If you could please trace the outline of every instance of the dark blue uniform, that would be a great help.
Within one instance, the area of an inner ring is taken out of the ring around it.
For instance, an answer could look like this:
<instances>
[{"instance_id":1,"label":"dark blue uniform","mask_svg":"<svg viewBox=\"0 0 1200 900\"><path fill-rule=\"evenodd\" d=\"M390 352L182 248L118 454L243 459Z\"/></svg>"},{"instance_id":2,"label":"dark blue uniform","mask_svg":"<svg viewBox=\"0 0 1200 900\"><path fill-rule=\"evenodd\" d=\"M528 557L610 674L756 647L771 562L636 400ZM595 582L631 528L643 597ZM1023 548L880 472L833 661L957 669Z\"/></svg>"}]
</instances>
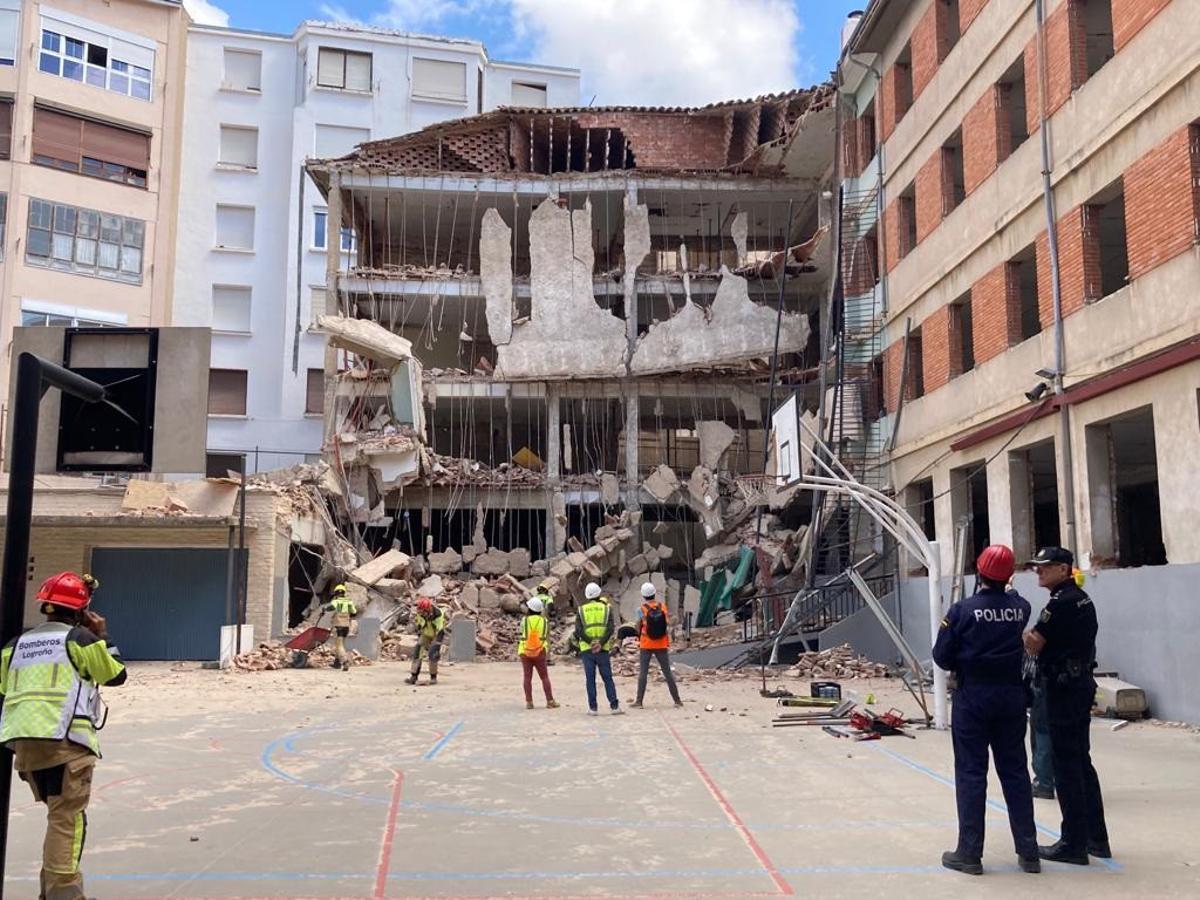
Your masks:
<instances>
[{"instance_id":1,"label":"dark blue uniform","mask_svg":"<svg viewBox=\"0 0 1200 900\"><path fill-rule=\"evenodd\" d=\"M1054 765L1055 782L1062 814L1062 844L1073 854L1086 855L1089 847L1107 847L1108 837L1098 776L1090 758L1090 714L1096 690L1093 672L1098 623L1095 608L1089 596L1069 578L1052 589L1049 602L1033 628L1047 640L1038 657L1038 671L1045 694Z\"/></svg>"},{"instance_id":2,"label":"dark blue uniform","mask_svg":"<svg viewBox=\"0 0 1200 900\"><path fill-rule=\"evenodd\" d=\"M933 651L934 661L942 668L956 673L958 688L954 697L952 723L959 830L957 853L970 859L980 860L983 850L989 746L992 753L1008 809L1016 853L1025 860L1038 858L1032 794L1025 749L1026 693L1022 677L1022 634L1031 614L1030 604L1017 593L986 587L952 607L943 621Z\"/></svg>"}]
</instances>

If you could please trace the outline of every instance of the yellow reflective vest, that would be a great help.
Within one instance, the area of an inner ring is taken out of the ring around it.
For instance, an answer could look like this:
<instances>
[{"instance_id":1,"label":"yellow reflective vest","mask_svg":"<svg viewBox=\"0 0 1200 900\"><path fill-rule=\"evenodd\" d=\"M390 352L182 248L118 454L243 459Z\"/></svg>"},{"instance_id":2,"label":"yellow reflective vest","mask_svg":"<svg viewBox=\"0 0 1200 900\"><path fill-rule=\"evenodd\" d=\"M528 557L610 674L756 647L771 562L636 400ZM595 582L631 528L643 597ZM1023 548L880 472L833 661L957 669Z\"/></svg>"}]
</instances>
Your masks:
<instances>
[{"instance_id":1,"label":"yellow reflective vest","mask_svg":"<svg viewBox=\"0 0 1200 900\"><path fill-rule=\"evenodd\" d=\"M446 626L444 613L439 609L435 608L433 615L427 618L419 613L414 613L414 623L419 636L431 638L435 638L444 631Z\"/></svg>"},{"instance_id":2,"label":"yellow reflective vest","mask_svg":"<svg viewBox=\"0 0 1200 900\"><path fill-rule=\"evenodd\" d=\"M579 610L576 627L579 649L585 652L590 650L592 643L600 640L602 651L608 651L612 647L615 631L612 621L612 611L610 606L602 600L596 600L584 604Z\"/></svg>"},{"instance_id":3,"label":"yellow reflective vest","mask_svg":"<svg viewBox=\"0 0 1200 900\"><path fill-rule=\"evenodd\" d=\"M517 650L518 656L525 656L530 636L536 634L540 639L541 650L529 655L535 657L548 650L549 636L549 626L547 618L543 615L530 613L523 618L521 628L521 636Z\"/></svg>"},{"instance_id":4,"label":"yellow reflective vest","mask_svg":"<svg viewBox=\"0 0 1200 900\"><path fill-rule=\"evenodd\" d=\"M357 616L358 611L354 602L347 596L334 596L329 604L329 608L333 614L332 623L334 627L349 627L352 617Z\"/></svg>"},{"instance_id":5,"label":"yellow reflective vest","mask_svg":"<svg viewBox=\"0 0 1200 900\"><path fill-rule=\"evenodd\" d=\"M126 676L124 665L108 648L106 642L85 628L54 622L48 622L18 637L0 652L0 691L3 695L3 708L0 712L0 743L11 747L14 741L27 740L70 741L100 756L97 729L103 725L103 707L97 686L124 683Z\"/></svg>"}]
</instances>

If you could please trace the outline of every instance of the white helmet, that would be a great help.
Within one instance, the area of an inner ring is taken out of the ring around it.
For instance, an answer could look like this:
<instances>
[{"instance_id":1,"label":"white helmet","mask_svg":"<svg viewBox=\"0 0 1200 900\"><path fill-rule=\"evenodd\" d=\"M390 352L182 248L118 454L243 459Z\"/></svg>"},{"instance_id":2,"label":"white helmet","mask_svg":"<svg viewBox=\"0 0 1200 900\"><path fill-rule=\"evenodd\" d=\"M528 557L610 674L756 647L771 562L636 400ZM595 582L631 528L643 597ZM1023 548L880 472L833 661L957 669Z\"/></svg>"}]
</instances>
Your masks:
<instances>
[{"instance_id":1,"label":"white helmet","mask_svg":"<svg viewBox=\"0 0 1200 900\"><path fill-rule=\"evenodd\" d=\"M600 598L602 592L600 586L594 582L589 582L585 588L585 597L589 600L595 600Z\"/></svg>"},{"instance_id":2,"label":"white helmet","mask_svg":"<svg viewBox=\"0 0 1200 900\"><path fill-rule=\"evenodd\" d=\"M653 599L656 595L656 589L652 582L644 582L641 587L641 596L645 599Z\"/></svg>"},{"instance_id":3,"label":"white helmet","mask_svg":"<svg viewBox=\"0 0 1200 900\"><path fill-rule=\"evenodd\" d=\"M544 604L542 600L536 597L533 597L527 601L527 606L530 611L536 614L541 614L544 610Z\"/></svg>"}]
</instances>

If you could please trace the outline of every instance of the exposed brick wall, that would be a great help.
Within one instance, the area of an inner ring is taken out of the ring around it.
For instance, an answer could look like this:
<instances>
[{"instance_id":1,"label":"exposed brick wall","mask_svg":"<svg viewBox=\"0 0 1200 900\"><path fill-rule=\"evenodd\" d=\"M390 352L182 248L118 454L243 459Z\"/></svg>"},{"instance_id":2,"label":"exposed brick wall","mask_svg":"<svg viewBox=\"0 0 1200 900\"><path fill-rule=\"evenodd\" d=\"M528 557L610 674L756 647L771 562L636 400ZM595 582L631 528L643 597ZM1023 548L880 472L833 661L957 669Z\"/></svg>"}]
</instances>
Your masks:
<instances>
[{"instance_id":1,"label":"exposed brick wall","mask_svg":"<svg viewBox=\"0 0 1200 900\"><path fill-rule=\"evenodd\" d=\"M1011 152L1011 138L1008 122L1011 85L991 85L965 116L962 124L965 194L969 194L987 179Z\"/></svg>"},{"instance_id":2,"label":"exposed brick wall","mask_svg":"<svg viewBox=\"0 0 1200 900\"><path fill-rule=\"evenodd\" d=\"M844 174L848 177L858 177L874 157L875 152L874 139L874 119L870 116L859 116L843 123L842 140L843 162Z\"/></svg>"},{"instance_id":3,"label":"exposed brick wall","mask_svg":"<svg viewBox=\"0 0 1200 900\"><path fill-rule=\"evenodd\" d=\"M876 282L876 274L878 267L878 249L874 231L858 239L847 242L842 254L843 278L843 291L846 296L860 296L871 292Z\"/></svg>"},{"instance_id":4,"label":"exposed brick wall","mask_svg":"<svg viewBox=\"0 0 1200 900\"><path fill-rule=\"evenodd\" d=\"M1101 298L1100 240L1096 222L1096 208L1080 205L1059 218L1057 227L1062 313L1064 318L1081 309L1088 302ZM1044 231L1038 238L1036 243L1039 320L1044 329L1053 323L1053 305L1052 278L1048 235Z\"/></svg>"},{"instance_id":5,"label":"exposed brick wall","mask_svg":"<svg viewBox=\"0 0 1200 900\"><path fill-rule=\"evenodd\" d=\"M885 407L889 413L894 413L898 407L904 351L904 340L901 338L885 348L883 355L883 386ZM908 392L910 400L912 390L911 385Z\"/></svg>"},{"instance_id":6,"label":"exposed brick wall","mask_svg":"<svg viewBox=\"0 0 1200 900\"><path fill-rule=\"evenodd\" d=\"M948 340L949 344L948 357L948 364L949 376L952 379L964 373L963 342L963 322L962 307L970 304L969 295L965 304L951 305L947 307L948 319Z\"/></svg>"},{"instance_id":7,"label":"exposed brick wall","mask_svg":"<svg viewBox=\"0 0 1200 900\"><path fill-rule=\"evenodd\" d=\"M1045 31L1047 58L1047 116L1053 115L1087 79L1086 30L1084 2L1080 0L1067 0L1047 17ZM1039 128L1039 81L1037 42L1036 35L1026 47L1025 56L1027 129L1032 136Z\"/></svg>"},{"instance_id":8,"label":"exposed brick wall","mask_svg":"<svg viewBox=\"0 0 1200 900\"><path fill-rule=\"evenodd\" d=\"M1134 279L1173 257L1190 249L1196 241L1200 202L1196 184L1200 176L1200 154L1196 151L1200 140L1200 127L1186 125L1131 165L1124 174L1124 183L1130 280Z\"/></svg>"},{"instance_id":9,"label":"exposed brick wall","mask_svg":"<svg viewBox=\"0 0 1200 900\"><path fill-rule=\"evenodd\" d=\"M1115 50L1119 51L1125 45L1155 16L1169 4L1172 0L1112 0L1112 15Z\"/></svg>"},{"instance_id":10,"label":"exposed brick wall","mask_svg":"<svg viewBox=\"0 0 1200 900\"><path fill-rule=\"evenodd\" d=\"M918 244L940 224L946 209L951 206L947 201L951 187L945 165L942 148L938 148L918 171L915 181L916 205L916 234Z\"/></svg>"},{"instance_id":11,"label":"exposed brick wall","mask_svg":"<svg viewBox=\"0 0 1200 900\"><path fill-rule=\"evenodd\" d=\"M987 4L990 0L960 0L959 5L959 26L960 34L965 34L967 30L981 11Z\"/></svg>"},{"instance_id":12,"label":"exposed brick wall","mask_svg":"<svg viewBox=\"0 0 1200 900\"><path fill-rule=\"evenodd\" d=\"M725 166L730 130L726 117L633 112L629 113L583 114L574 117L580 128L602 127L620 129L628 141L638 168L718 169Z\"/></svg>"},{"instance_id":13,"label":"exposed brick wall","mask_svg":"<svg viewBox=\"0 0 1200 900\"><path fill-rule=\"evenodd\" d=\"M1021 322L1018 279L1016 269L1011 263L1005 262L991 271L974 284L971 290L971 300L973 319L973 347L976 364L981 364L1003 353L1011 346L1019 342L1021 337Z\"/></svg>"},{"instance_id":14,"label":"exposed brick wall","mask_svg":"<svg viewBox=\"0 0 1200 900\"><path fill-rule=\"evenodd\" d=\"M924 384L924 389L927 394L946 384L951 376L950 343L950 319L948 306L943 306L925 319L921 326Z\"/></svg>"},{"instance_id":15,"label":"exposed brick wall","mask_svg":"<svg viewBox=\"0 0 1200 900\"><path fill-rule=\"evenodd\" d=\"M944 0L933 0L914 28L911 39L912 63L912 92L914 98L918 97L931 80L951 49L953 37L959 26L957 22L951 22L951 6Z\"/></svg>"},{"instance_id":16,"label":"exposed brick wall","mask_svg":"<svg viewBox=\"0 0 1200 900\"><path fill-rule=\"evenodd\" d=\"M901 238L900 199L896 198L887 204L883 212L884 245L883 260L885 272L889 272L894 268L901 258Z\"/></svg>"},{"instance_id":17,"label":"exposed brick wall","mask_svg":"<svg viewBox=\"0 0 1200 900\"><path fill-rule=\"evenodd\" d=\"M879 112L877 132L882 140L886 141L894 131L895 127L909 109L908 98L911 94L912 77L910 66L896 63L886 70L881 80L877 106Z\"/></svg>"}]
</instances>

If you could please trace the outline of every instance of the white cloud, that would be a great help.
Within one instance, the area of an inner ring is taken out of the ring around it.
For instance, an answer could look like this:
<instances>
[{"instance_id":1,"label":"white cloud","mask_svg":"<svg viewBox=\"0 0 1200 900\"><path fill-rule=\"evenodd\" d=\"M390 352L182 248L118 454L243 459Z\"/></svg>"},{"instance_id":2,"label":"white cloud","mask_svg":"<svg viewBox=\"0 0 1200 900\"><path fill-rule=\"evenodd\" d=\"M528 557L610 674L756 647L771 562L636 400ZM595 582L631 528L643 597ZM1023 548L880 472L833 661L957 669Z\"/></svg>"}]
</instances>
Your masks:
<instances>
[{"instance_id":1,"label":"white cloud","mask_svg":"<svg viewBox=\"0 0 1200 900\"><path fill-rule=\"evenodd\" d=\"M791 0L621 0L620 4L603 0L510 0L517 32L530 39L532 59L541 62L578 67L584 72L583 103L595 94L600 104L696 105L796 88L796 39L801 26ZM416 6L415 0L392 0L393 5Z\"/></svg>"},{"instance_id":2,"label":"white cloud","mask_svg":"<svg viewBox=\"0 0 1200 900\"><path fill-rule=\"evenodd\" d=\"M222 26L229 26L229 14L208 0L184 0L184 7L194 21L200 24Z\"/></svg>"}]
</instances>

